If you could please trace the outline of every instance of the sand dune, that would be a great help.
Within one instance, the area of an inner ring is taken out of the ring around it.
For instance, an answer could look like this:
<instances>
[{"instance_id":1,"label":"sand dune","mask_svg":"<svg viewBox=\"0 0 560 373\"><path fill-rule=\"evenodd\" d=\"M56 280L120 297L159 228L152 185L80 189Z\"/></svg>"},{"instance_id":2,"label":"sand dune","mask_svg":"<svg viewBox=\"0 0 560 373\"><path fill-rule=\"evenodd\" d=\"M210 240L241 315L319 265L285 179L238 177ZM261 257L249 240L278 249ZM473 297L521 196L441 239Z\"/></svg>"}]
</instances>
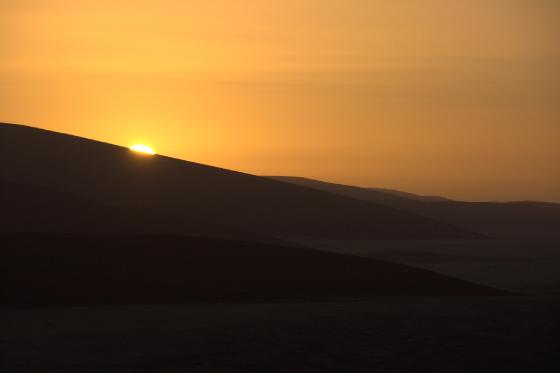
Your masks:
<instances>
[{"instance_id":1,"label":"sand dune","mask_svg":"<svg viewBox=\"0 0 560 373\"><path fill-rule=\"evenodd\" d=\"M395 263L300 248L244 242L175 236L43 234L2 234L3 249L0 270L2 293L1 304L5 306L55 306L121 304L160 304L167 303L308 300L361 298L382 295L448 296L469 295L504 295L508 293L435 273Z\"/></svg>"},{"instance_id":2,"label":"sand dune","mask_svg":"<svg viewBox=\"0 0 560 373\"><path fill-rule=\"evenodd\" d=\"M397 196L383 193L379 190L325 182L296 177L274 177L279 180L309 187L335 194L346 196L376 204L381 204L441 221L488 236L502 238L551 238L560 239L560 205L552 203L538 202L468 202L444 200L418 200L418 198L409 198L403 193Z\"/></svg>"},{"instance_id":3,"label":"sand dune","mask_svg":"<svg viewBox=\"0 0 560 373\"><path fill-rule=\"evenodd\" d=\"M0 227L0 232L47 232L105 234L109 233L134 234L170 234L222 238L274 243L279 243L283 241L274 238L240 228L147 209L116 206L93 201L84 197L47 188L4 181L0 180L0 201L4 218L3 223Z\"/></svg>"},{"instance_id":4,"label":"sand dune","mask_svg":"<svg viewBox=\"0 0 560 373\"><path fill-rule=\"evenodd\" d=\"M195 219L219 223L278 237L302 236L309 237L439 237L472 237L476 235L465 230L411 213L313 189L232 171L161 156L141 156L121 147L77 137L24 126L1 124L0 129L0 160L3 166L1 172L2 179L29 185L41 186L84 197L101 203L130 208L153 210Z\"/></svg>"}]
</instances>

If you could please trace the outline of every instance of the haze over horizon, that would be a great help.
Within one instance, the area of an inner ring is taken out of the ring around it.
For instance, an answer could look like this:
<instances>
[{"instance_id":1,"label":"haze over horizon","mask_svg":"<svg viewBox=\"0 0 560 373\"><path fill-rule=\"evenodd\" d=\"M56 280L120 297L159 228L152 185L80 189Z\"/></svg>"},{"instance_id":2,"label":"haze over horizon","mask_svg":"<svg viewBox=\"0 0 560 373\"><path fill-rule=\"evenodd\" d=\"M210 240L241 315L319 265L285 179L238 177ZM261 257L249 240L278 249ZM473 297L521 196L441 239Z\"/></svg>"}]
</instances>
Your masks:
<instances>
[{"instance_id":1,"label":"haze over horizon","mask_svg":"<svg viewBox=\"0 0 560 373\"><path fill-rule=\"evenodd\" d=\"M92 1L25 0L1 4L0 22L0 118L1 122L20 123L122 145L146 142L160 154L261 175L293 175L362 186L383 187L466 200L540 200L560 202L560 125L559 26L556 21L560 3L548 0L456 0L353 2L308 0L228 2L224 0L190 1Z\"/></svg>"}]
</instances>

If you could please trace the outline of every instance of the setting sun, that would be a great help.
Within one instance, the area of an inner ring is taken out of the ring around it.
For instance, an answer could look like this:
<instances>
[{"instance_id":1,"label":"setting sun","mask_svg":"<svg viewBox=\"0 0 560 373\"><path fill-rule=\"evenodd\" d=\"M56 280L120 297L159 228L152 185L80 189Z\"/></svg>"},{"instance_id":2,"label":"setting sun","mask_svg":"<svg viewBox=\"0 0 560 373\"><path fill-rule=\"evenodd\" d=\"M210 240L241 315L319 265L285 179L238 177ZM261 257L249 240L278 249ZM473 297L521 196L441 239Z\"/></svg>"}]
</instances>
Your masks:
<instances>
[{"instance_id":1,"label":"setting sun","mask_svg":"<svg viewBox=\"0 0 560 373\"><path fill-rule=\"evenodd\" d=\"M153 155L155 152L152 148L146 145L142 144L136 144L131 146L130 145L130 150L141 153Z\"/></svg>"}]
</instances>

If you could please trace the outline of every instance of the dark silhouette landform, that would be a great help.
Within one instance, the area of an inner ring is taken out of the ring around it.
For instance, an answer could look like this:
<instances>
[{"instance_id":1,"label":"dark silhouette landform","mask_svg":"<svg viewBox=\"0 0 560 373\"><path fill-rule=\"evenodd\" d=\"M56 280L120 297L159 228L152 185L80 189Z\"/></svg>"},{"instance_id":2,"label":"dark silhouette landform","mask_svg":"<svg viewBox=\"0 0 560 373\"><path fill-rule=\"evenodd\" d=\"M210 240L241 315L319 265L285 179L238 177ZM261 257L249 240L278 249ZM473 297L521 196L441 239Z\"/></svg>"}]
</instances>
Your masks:
<instances>
[{"instance_id":1,"label":"dark silhouette landform","mask_svg":"<svg viewBox=\"0 0 560 373\"><path fill-rule=\"evenodd\" d=\"M273 243L282 243L278 239L240 228L147 209L104 204L81 196L39 186L22 184L0 180L1 195L0 200L4 217L0 232L43 232L108 234L170 234L221 238Z\"/></svg>"},{"instance_id":2,"label":"dark silhouette landform","mask_svg":"<svg viewBox=\"0 0 560 373\"><path fill-rule=\"evenodd\" d=\"M0 272L2 295L0 302L3 306L56 306L189 303L193 302L292 301L359 299L382 295L433 296L500 296L508 293L436 273L395 263L300 248L259 243L165 235L101 235L42 233L5 233L0 236L3 244Z\"/></svg>"},{"instance_id":3,"label":"dark silhouette landform","mask_svg":"<svg viewBox=\"0 0 560 373\"><path fill-rule=\"evenodd\" d=\"M381 204L375 204L310 188L251 175L157 155L151 156L140 155L125 148L100 142L25 126L0 124L0 145L1 179L9 182L44 188L74 195L106 205L154 211L227 226L282 239L293 237L392 237L406 238L480 237L476 233L411 212L398 210Z\"/></svg>"},{"instance_id":4,"label":"dark silhouette landform","mask_svg":"<svg viewBox=\"0 0 560 373\"><path fill-rule=\"evenodd\" d=\"M24 126L3 124L0 128L0 139L2 222L2 306L53 306L208 302L344 299L388 295L438 296L504 295L508 292L397 263L300 247L285 240L291 237L355 237L432 239L437 238L458 238L479 239L480 235L428 218L376 204L288 183L160 156L144 156L114 145Z\"/></svg>"},{"instance_id":5,"label":"dark silhouette landform","mask_svg":"<svg viewBox=\"0 0 560 373\"><path fill-rule=\"evenodd\" d=\"M382 204L403 211L410 212L441 221L490 237L501 238L560 239L560 204L541 202L524 201L506 202L467 202L447 200L442 197L424 197L402 192L391 191L384 189L373 189L326 182L298 177L275 176L271 178L304 186L377 204Z\"/></svg>"},{"instance_id":6,"label":"dark silhouette landform","mask_svg":"<svg viewBox=\"0 0 560 373\"><path fill-rule=\"evenodd\" d=\"M274 177L275 179L353 198L377 205L381 204L435 219L484 235L485 239L397 239L328 238L303 240L299 242L319 249L406 264L420 268L427 269L477 283L519 293L537 295L560 295L560 203L527 201L509 202L466 202L446 200L442 197L420 197L401 192L389 193L385 190L358 187L297 177Z\"/></svg>"}]
</instances>

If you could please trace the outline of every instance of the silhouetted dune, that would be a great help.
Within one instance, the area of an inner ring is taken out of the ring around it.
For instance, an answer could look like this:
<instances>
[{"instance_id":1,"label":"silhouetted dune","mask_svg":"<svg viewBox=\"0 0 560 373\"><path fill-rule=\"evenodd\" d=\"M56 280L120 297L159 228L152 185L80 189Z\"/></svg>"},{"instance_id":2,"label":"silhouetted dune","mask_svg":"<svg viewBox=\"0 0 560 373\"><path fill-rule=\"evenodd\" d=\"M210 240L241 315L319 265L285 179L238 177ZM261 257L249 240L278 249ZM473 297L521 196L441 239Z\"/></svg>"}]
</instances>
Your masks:
<instances>
[{"instance_id":1,"label":"silhouetted dune","mask_svg":"<svg viewBox=\"0 0 560 373\"><path fill-rule=\"evenodd\" d=\"M250 301L301 300L365 297L380 295L428 295L451 296L480 295L504 295L508 293L435 273L394 263L305 249L245 242L174 236L35 234L4 234L0 235L3 243L0 264L1 304L5 306L63 306L80 305Z\"/></svg>"},{"instance_id":2,"label":"silhouetted dune","mask_svg":"<svg viewBox=\"0 0 560 373\"><path fill-rule=\"evenodd\" d=\"M368 201L384 203L388 200L398 199L426 201L449 201L449 199L437 196L424 196L395 190L379 188L365 188L341 184L326 182L303 177L289 176L266 176L269 178L280 181L291 183L345 196Z\"/></svg>"},{"instance_id":3,"label":"silhouetted dune","mask_svg":"<svg viewBox=\"0 0 560 373\"><path fill-rule=\"evenodd\" d=\"M416 200L420 201L431 202L435 202L450 201L450 199L443 197L439 196L425 195L420 195L412 193L395 190L391 189L381 188L366 188L372 191L375 191L383 193L388 196L399 197Z\"/></svg>"},{"instance_id":4,"label":"silhouetted dune","mask_svg":"<svg viewBox=\"0 0 560 373\"><path fill-rule=\"evenodd\" d=\"M430 201L405 198L405 194L391 198L386 198L380 190L331 183L295 177L275 177L281 180L305 186L378 204L384 204L391 207L428 217L488 236L504 238L560 238L560 205L552 203L540 202L488 202Z\"/></svg>"},{"instance_id":5,"label":"silhouetted dune","mask_svg":"<svg viewBox=\"0 0 560 373\"><path fill-rule=\"evenodd\" d=\"M412 213L402 211L304 187L260 177L161 156L145 156L134 153L125 148L82 138L18 125L0 124L0 156L2 179L23 184L41 186L85 197L92 201L135 209L147 209L195 219L223 224L282 238L302 236L361 237L477 237L474 233Z\"/></svg>"},{"instance_id":6,"label":"silhouetted dune","mask_svg":"<svg viewBox=\"0 0 560 373\"><path fill-rule=\"evenodd\" d=\"M500 238L547 239L560 240L560 209L547 204L540 204L521 202L461 202L455 201L430 203L414 202L394 202L390 206L447 222L483 234Z\"/></svg>"},{"instance_id":7,"label":"silhouetted dune","mask_svg":"<svg viewBox=\"0 0 560 373\"><path fill-rule=\"evenodd\" d=\"M49 232L72 233L116 233L139 234L171 234L246 240L273 243L281 243L282 241L271 237L233 227L160 212L151 210L108 205L90 200L76 195L61 192L47 188L4 181L0 180L0 201L3 216L0 232Z\"/></svg>"}]
</instances>

